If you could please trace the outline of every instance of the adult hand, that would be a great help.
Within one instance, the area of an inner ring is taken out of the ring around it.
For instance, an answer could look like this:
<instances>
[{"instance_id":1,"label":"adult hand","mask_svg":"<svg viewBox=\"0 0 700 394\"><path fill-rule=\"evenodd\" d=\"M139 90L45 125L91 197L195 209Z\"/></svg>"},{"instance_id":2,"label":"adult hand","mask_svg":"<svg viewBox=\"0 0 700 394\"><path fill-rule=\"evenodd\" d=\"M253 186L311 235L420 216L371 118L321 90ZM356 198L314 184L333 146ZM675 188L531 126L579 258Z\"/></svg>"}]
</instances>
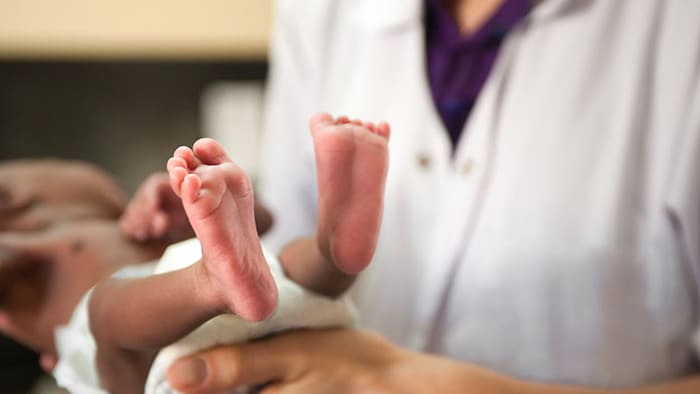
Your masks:
<instances>
[{"instance_id":1,"label":"adult hand","mask_svg":"<svg viewBox=\"0 0 700 394\"><path fill-rule=\"evenodd\" d=\"M596 394L604 393L638 394L684 394L697 393L700 386L700 376L694 375L651 386L613 390L597 389L573 386L546 385L511 378L468 364L430 355L407 351L396 347L377 335L355 330L340 329L320 331L310 330L297 331L250 343L220 347L178 360L168 370L168 379L173 388L186 393L217 393L252 385L264 384L259 392L263 394L279 393L300 394L331 393L335 394L356 393L468 393L491 394Z\"/></svg>"},{"instance_id":2,"label":"adult hand","mask_svg":"<svg viewBox=\"0 0 700 394\"><path fill-rule=\"evenodd\" d=\"M171 367L168 372L169 383L177 390L188 393L213 393L253 385L266 384L261 393L399 393L456 392L503 393L507 380L498 375L465 364L400 349L377 335L357 330L339 329L335 330L306 330L293 332L250 343L220 347L178 360Z\"/></svg>"},{"instance_id":3,"label":"adult hand","mask_svg":"<svg viewBox=\"0 0 700 394\"><path fill-rule=\"evenodd\" d=\"M315 331L317 330L294 332L255 342L218 348L175 362L168 372L169 383L176 389L188 393L210 393L270 382L262 392L316 393L387 392L382 377L388 373L403 353L376 335L357 331L343 330Z\"/></svg>"},{"instance_id":4,"label":"adult hand","mask_svg":"<svg viewBox=\"0 0 700 394\"><path fill-rule=\"evenodd\" d=\"M139 241L158 240L179 241L194 236L193 230L190 226L180 199L171 188L170 181L167 173L155 173L147 177L128 204L120 220L121 229L125 235Z\"/></svg>"}]
</instances>

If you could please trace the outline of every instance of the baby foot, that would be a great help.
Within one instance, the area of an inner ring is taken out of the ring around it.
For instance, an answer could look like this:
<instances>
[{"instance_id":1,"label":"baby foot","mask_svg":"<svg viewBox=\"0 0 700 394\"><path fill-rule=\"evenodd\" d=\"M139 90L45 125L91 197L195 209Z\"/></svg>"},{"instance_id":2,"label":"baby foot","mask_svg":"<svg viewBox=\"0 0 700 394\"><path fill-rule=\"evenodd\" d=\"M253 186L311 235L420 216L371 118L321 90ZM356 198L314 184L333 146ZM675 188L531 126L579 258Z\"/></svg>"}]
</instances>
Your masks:
<instances>
[{"instance_id":1,"label":"baby foot","mask_svg":"<svg viewBox=\"0 0 700 394\"><path fill-rule=\"evenodd\" d=\"M316 157L319 190L318 209L319 218L317 236L321 252L342 271L349 274L357 274L365 268L373 257L379 233L383 207L384 188L388 165L388 140L390 132L389 124L383 123L376 125L368 122L352 121L344 117L333 119L329 114L316 114L310 122Z\"/></svg>"},{"instance_id":2,"label":"baby foot","mask_svg":"<svg viewBox=\"0 0 700 394\"><path fill-rule=\"evenodd\" d=\"M273 312L277 303L277 290L261 248L255 225L253 192L251 183L245 172L229 158L218 142L207 138L196 141L192 150L186 147L179 147L167 164L173 190L181 198L188 218L202 246L203 260L209 278L216 288L222 302L234 313L244 319L256 321L263 320Z\"/></svg>"}]
</instances>

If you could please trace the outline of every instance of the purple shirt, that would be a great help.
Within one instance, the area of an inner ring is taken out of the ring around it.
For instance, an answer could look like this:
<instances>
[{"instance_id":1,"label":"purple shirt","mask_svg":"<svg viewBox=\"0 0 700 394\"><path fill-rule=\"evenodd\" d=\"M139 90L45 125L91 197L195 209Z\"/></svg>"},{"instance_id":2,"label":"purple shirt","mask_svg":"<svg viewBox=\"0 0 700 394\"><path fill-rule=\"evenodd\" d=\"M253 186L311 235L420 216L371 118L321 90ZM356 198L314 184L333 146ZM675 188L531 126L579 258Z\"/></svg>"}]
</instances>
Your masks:
<instances>
[{"instance_id":1,"label":"purple shirt","mask_svg":"<svg viewBox=\"0 0 700 394\"><path fill-rule=\"evenodd\" d=\"M426 31L428 78L435 105L455 147L469 114L492 68L505 35L514 25L526 16L530 8L529 0L506 0L484 25L470 36L462 36L458 26L441 0L426 0Z\"/></svg>"}]
</instances>

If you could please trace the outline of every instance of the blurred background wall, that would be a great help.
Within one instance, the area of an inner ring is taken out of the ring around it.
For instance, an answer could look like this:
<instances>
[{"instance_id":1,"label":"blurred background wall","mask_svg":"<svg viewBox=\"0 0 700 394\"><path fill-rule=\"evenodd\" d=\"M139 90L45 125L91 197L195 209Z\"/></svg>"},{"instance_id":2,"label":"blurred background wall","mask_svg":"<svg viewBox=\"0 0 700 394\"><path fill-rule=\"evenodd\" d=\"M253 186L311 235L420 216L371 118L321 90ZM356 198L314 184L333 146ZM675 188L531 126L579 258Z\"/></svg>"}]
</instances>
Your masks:
<instances>
[{"instance_id":1,"label":"blurred background wall","mask_svg":"<svg viewBox=\"0 0 700 394\"><path fill-rule=\"evenodd\" d=\"M220 132L244 155L256 150L255 140L262 85L266 71L266 57L272 10L271 0L101 0L0 0L0 160L24 157L51 156L89 160L102 166L116 175L127 191L132 191L148 172L161 169L175 146L192 143L198 136ZM240 121L235 128L221 123L223 119ZM222 103L238 103L227 109Z\"/></svg>"},{"instance_id":2,"label":"blurred background wall","mask_svg":"<svg viewBox=\"0 0 700 394\"><path fill-rule=\"evenodd\" d=\"M165 162L177 145L191 144L199 136L208 135L222 139L245 168L254 173L256 167L258 131L263 84L267 67L266 56L272 16L272 0L61 0L0 0L0 160L33 157L56 157L91 161L112 173L129 194L148 173L164 169ZM6 338L0 337L0 393L28 393L38 372L35 355L20 350ZM32 392L57 392L49 386Z\"/></svg>"}]
</instances>

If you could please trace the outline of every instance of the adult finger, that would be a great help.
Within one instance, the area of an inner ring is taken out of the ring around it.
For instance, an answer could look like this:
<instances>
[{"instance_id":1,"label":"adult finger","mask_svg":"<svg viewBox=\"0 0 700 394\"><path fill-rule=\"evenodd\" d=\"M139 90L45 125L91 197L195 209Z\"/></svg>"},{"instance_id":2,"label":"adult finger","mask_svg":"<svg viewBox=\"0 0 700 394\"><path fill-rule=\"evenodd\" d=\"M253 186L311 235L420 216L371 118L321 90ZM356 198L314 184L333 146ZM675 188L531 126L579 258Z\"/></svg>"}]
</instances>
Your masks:
<instances>
[{"instance_id":1,"label":"adult finger","mask_svg":"<svg viewBox=\"0 0 700 394\"><path fill-rule=\"evenodd\" d=\"M178 360L170 368L168 372L168 379L171 385L177 390L189 393L211 393L273 381L293 381L304 370L305 364L301 357L297 357L294 349L285 346L284 342L274 338L258 342L220 347Z\"/></svg>"}]
</instances>

